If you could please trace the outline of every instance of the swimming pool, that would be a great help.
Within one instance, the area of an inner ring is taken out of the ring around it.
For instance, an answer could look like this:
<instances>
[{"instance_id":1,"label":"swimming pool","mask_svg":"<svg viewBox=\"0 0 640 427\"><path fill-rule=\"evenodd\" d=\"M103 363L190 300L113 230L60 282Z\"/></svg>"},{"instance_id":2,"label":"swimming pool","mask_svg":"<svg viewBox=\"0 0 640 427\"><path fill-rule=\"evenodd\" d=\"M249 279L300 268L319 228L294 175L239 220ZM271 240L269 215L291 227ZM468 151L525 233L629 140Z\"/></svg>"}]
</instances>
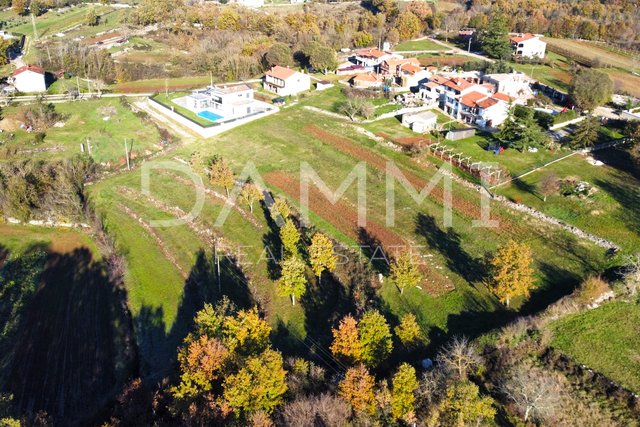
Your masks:
<instances>
[{"instance_id":1,"label":"swimming pool","mask_svg":"<svg viewBox=\"0 0 640 427\"><path fill-rule=\"evenodd\" d=\"M196 114L199 116L210 121L214 122L224 117L207 110L205 110L198 113Z\"/></svg>"}]
</instances>

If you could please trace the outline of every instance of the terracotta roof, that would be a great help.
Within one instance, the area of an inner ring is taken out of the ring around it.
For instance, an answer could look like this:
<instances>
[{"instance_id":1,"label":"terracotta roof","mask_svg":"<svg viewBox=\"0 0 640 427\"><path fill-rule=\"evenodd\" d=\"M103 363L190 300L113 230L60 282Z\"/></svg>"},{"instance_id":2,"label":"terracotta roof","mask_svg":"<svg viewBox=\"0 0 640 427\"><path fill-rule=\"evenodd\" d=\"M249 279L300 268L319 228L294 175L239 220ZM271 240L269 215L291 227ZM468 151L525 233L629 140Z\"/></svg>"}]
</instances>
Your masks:
<instances>
[{"instance_id":1,"label":"terracotta roof","mask_svg":"<svg viewBox=\"0 0 640 427\"><path fill-rule=\"evenodd\" d=\"M414 74L422 70L422 68L413 64L405 64L400 67L401 69L402 70L412 74Z\"/></svg>"},{"instance_id":2,"label":"terracotta roof","mask_svg":"<svg viewBox=\"0 0 640 427\"><path fill-rule=\"evenodd\" d=\"M438 83L434 82L433 82L429 81L431 82L426 83L426 86L433 89L434 88L436 88L440 86Z\"/></svg>"},{"instance_id":3,"label":"terracotta roof","mask_svg":"<svg viewBox=\"0 0 640 427\"><path fill-rule=\"evenodd\" d=\"M481 108L486 109L491 107L494 105L498 104L499 101L493 98L488 98L477 101L477 106Z\"/></svg>"},{"instance_id":4,"label":"terracotta roof","mask_svg":"<svg viewBox=\"0 0 640 427\"><path fill-rule=\"evenodd\" d=\"M442 85L449 81L449 79L443 76L439 75L435 75L430 78L430 81L432 81L440 85Z\"/></svg>"},{"instance_id":5,"label":"terracotta roof","mask_svg":"<svg viewBox=\"0 0 640 427\"><path fill-rule=\"evenodd\" d=\"M493 94L493 97L506 102L510 102L512 99L509 95L499 92L495 92L497 93Z\"/></svg>"},{"instance_id":6,"label":"terracotta roof","mask_svg":"<svg viewBox=\"0 0 640 427\"><path fill-rule=\"evenodd\" d=\"M29 71L40 74L44 75L45 71L44 69L35 65L26 65L16 69L12 74L14 77L24 72Z\"/></svg>"},{"instance_id":7,"label":"terracotta roof","mask_svg":"<svg viewBox=\"0 0 640 427\"><path fill-rule=\"evenodd\" d=\"M462 91L463 90L467 89L473 86L475 84L461 78L451 78L450 80L444 83L444 85L450 88Z\"/></svg>"},{"instance_id":8,"label":"terracotta roof","mask_svg":"<svg viewBox=\"0 0 640 427\"><path fill-rule=\"evenodd\" d=\"M427 66L426 69L430 71L437 71L438 68L435 66Z\"/></svg>"},{"instance_id":9,"label":"terracotta roof","mask_svg":"<svg viewBox=\"0 0 640 427\"><path fill-rule=\"evenodd\" d=\"M479 101L485 98L487 98L487 95L479 92L472 92L470 93L465 95L460 99L460 103L469 107L476 107L478 102Z\"/></svg>"},{"instance_id":10,"label":"terracotta roof","mask_svg":"<svg viewBox=\"0 0 640 427\"><path fill-rule=\"evenodd\" d=\"M283 80L285 80L297 73L296 71L291 69L287 67L283 67L279 66L275 65L277 66L273 66L270 70L266 72L266 76L267 75Z\"/></svg>"},{"instance_id":11,"label":"terracotta roof","mask_svg":"<svg viewBox=\"0 0 640 427\"><path fill-rule=\"evenodd\" d=\"M370 74L360 74L354 77L354 81L373 82L377 82L381 80L377 76Z\"/></svg>"},{"instance_id":12,"label":"terracotta roof","mask_svg":"<svg viewBox=\"0 0 640 427\"><path fill-rule=\"evenodd\" d=\"M385 55L386 53L377 49L368 48L366 49L360 49L355 52L359 56L377 58L379 58Z\"/></svg>"},{"instance_id":13,"label":"terracotta roof","mask_svg":"<svg viewBox=\"0 0 640 427\"><path fill-rule=\"evenodd\" d=\"M524 33L526 34L521 34L517 36L513 36L509 38L512 43L518 43L536 38L538 37L530 33Z\"/></svg>"}]
</instances>

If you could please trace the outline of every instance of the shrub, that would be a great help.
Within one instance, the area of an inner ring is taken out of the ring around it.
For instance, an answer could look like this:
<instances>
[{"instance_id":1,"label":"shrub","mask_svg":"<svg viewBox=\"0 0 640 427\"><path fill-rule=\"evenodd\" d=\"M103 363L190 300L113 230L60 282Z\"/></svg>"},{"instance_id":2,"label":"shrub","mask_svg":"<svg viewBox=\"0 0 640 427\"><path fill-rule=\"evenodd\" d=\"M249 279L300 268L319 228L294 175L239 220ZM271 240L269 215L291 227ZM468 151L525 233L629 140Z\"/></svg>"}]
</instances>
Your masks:
<instances>
[{"instance_id":1,"label":"shrub","mask_svg":"<svg viewBox=\"0 0 640 427\"><path fill-rule=\"evenodd\" d=\"M606 281L600 277L596 276L590 276L582 282L578 289L575 291L574 296L580 304L588 305L592 303L602 295L610 291L610 287Z\"/></svg>"}]
</instances>

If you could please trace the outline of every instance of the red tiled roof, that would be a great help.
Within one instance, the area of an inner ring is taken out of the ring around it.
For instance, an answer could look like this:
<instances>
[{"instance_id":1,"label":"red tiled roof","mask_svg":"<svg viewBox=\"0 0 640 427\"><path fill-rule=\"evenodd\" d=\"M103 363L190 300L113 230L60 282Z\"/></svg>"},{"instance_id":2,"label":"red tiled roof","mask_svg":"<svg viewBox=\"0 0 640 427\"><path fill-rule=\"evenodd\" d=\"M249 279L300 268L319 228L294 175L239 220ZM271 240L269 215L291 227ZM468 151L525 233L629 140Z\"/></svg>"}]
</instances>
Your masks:
<instances>
[{"instance_id":1,"label":"red tiled roof","mask_svg":"<svg viewBox=\"0 0 640 427\"><path fill-rule=\"evenodd\" d=\"M481 108L486 109L491 107L494 105L498 104L499 101L493 98L488 98L477 101L477 106Z\"/></svg>"},{"instance_id":2,"label":"red tiled roof","mask_svg":"<svg viewBox=\"0 0 640 427\"><path fill-rule=\"evenodd\" d=\"M44 69L38 66L34 65L26 65L16 69L12 74L14 77L24 72L29 71L40 74L44 75L45 71Z\"/></svg>"},{"instance_id":3,"label":"red tiled roof","mask_svg":"<svg viewBox=\"0 0 640 427\"><path fill-rule=\"evenodd\" d=\"M509 95L499 92L495 92L497 93L493 94L493 97L506 102L510 102L512 99Z\"/></svg>"},{"instance_id":4,"label":"red tiled roof","mask_svg":"<svg viewBox=\"0 0 640 427\"><path fill-rule=\"evenodd\" d=\"M473 107L477 106L478 101L482 100L482 99L487 97L487 95L479 92L472 92L470 93L465 95L460 99L460 103L469 107Z\"/></svg>"},{"instance_id":5,"label":"red tiled roof","mask_svg":"<svg viewBox=\"0 0 640 427\"><path fill-rule=\"evenodd\" d=\"M449 81L449 79L443 76L439 75L435 75L430 78L430 80L440 85L442 85Z\"/></svg>"},{"instance_id":6,"label":"red tiled roof","mask_svg":"<svg viewBox=\"0 0 640 427\"><path fill-rule=\"evenodd\" d=\"M420 67L413 64L405 64L401 66L401 70L405 71L412 74L416 73L422 70Z\"/></svg>"},{"instance_id":7,"label":"red tiled roof","mask_svg":"<svg viewBox=\"0 0 640 427\"><path fill-rule=\"evenodd\" d=\"M366 49L360 49L355 52L359 56L377 58L379 58L385 55L385 52L383 52L377 49L368 48Z\"/></svg>"},{"instance_id":8,"label":"red tiled roof","mask_svg":"<svg viewBox=\"0 0 640 427\"><path fill-rule=\"evenodd\" d=\"M287 67L283 67L279 66L275 65L277 66L273 66L270 70L266 72L266 76L267 75L283 80L287 80L286 79L292 76L297 72Z\"/></svg>"},{"instance_id":9,"label":"red tiled roof","mask_svg":"<svg viewBox=\"0 0 640 427\"><path fill-rule=\"evenodd\" d=\"M526 33L517 36L513 36L509 38L512 43L518 43L532 39L536 38L538 37L530 33Z\"/></svg>"},{"instance_id":10,"label":"red tiled roof","mask_svg":"<svg viewBox=\"0 0 640 427\"><path fill-rule=\"evenodd\" d=\"M354 81L356 81L377 82L381 80L376 76L371 74L360 74L354 77Z\"/></svg>"},{"instance_id":11,"label":"red tiled roof","mask_svg":"<svg viewBox=\"0 0 640 427\"><path fill-rule=\"evenodd\" d=\"M450 80L444 83L444 85L450 88L462 91L474 85L475 84L461 78L451 78Z\"/></svg>"}]
</instances>

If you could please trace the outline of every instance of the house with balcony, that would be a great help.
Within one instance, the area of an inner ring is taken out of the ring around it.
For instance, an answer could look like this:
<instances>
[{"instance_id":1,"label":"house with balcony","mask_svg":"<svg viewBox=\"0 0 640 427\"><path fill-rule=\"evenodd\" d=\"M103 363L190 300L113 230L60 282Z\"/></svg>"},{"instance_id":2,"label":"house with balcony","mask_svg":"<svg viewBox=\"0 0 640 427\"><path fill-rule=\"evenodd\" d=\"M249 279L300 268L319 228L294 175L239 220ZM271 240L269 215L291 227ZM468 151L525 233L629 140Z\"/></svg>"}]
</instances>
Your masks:
<instances>
[{"instance_id":1,"label":"house with balcony","mask_svg":"<svg viewBox=\"0 0 640 427\"><path fill-rule=\"evenodd\" d=\"M383 62L392 59L402 59L404 56L388 51L383 51L373 48L357 49L352 59L355 64L365 67L369 71L378 71Z\"/></svg>"},{"instance_id":2,"label":"house with balcony","mask_svg":"<svg viewBox=\"0 0 640 427\"><path fill-rule=\"evenodd\" d=\"M295 95L311 89L311 80L309 75L293 70L287 67L275 66L266 72L263 85L265 90L283 96Z\"/></svg>"},{"instance_id":3,"label":"house with balcony","mask_svg":"<svg viewBox=\"0 0 640 427\"><path fill-rule=\"evenodd\" d=\"M529 33L511 35L510 41L514 50L514 56L518 56L523 58L536 59L542 59L545 57L546 47L546 43L541 40L540 36Z\"/></svg>"}]
</instances>

